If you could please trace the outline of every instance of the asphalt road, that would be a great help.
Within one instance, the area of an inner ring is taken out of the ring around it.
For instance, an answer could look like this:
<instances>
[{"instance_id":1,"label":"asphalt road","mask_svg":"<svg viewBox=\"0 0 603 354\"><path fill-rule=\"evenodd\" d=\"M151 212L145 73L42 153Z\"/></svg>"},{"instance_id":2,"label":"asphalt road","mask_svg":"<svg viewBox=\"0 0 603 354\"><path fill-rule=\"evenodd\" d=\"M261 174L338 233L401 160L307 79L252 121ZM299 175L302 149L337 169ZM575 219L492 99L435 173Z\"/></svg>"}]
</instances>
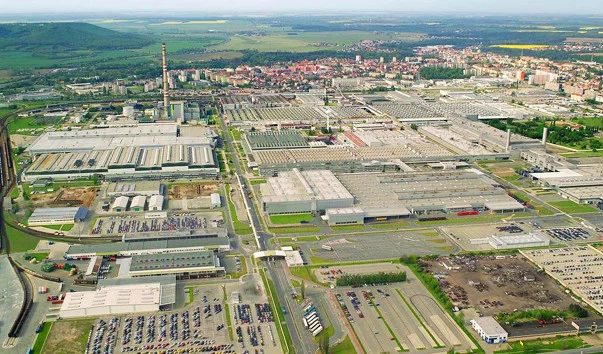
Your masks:
<instances>
[{"instance_id":1,"label":"asphalt road","mask_svg":"<svg viewBox=\"0 0 603 354\"><path fill-rule=\"evenodd\" d=\"M298 306L292 307L289 302L288 295L292 291L291 286L287 279L285 269L287 263L281 260L270 263L267 269L267 273L274 284L279 301L282 307L287 308L287 314L284 316L286 324L291 334L291 338L293 345L291 352L302 353L314 353L318 347L313 341L310 333L302 329L297 330L296 322L301 324L301 312ZM232 143L228 129L221 117L220 122L224 135L225 141L231 154L233 163L235 167L236 177L238 181L243 188L242 193L245 200L245 205L250 206L248 210L252 227L255 231L255 234L260 251L269 249L267 240L272 236L264 232L261 223L248 192L250 188L245 178L240 163L238 154Z\"/></svg>"}]
</instances>

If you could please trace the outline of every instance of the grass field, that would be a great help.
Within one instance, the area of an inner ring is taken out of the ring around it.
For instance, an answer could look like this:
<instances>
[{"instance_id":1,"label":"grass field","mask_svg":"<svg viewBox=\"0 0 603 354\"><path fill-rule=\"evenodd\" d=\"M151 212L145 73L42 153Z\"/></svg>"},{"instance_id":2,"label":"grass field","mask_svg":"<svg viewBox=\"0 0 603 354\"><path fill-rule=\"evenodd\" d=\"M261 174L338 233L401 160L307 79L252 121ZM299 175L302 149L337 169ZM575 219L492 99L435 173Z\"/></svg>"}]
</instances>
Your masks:
<instances>
[{"instance_id":1,"label":"grass field","mask_svg":"<svg viewBox=\"0 0 603 354\"><path fill-rule=\"evenodd\" d=\"M39 239L35 237L29 235L17 229L14 228L7 223L5 225L8 238L10 244L11 252L25 252L33 249L37 246Z\"/></svg>"},{"instance_id":2,"label":"grass field","mask_svg":"<svg viewBox=\"0 0 603 354\"><path fill-rule=\"evenodd\" d=\"M248 182L252 185L257 185L266 183L266 180L264 179L252 179Z\"/></svg>"},{"instance_id":3,"label":"grass field","mask_svg":"<svg viewBox=\"0 0 603 354\"><path fill-rule=\"evenodd\" d=\"M47 340L42 351L44 353L79 354L84 353L86 344L88 339L89 331L95 320L96 319L84 319L80 320L64 320L54 323L52 326Z\"/></svg>"},{"instance_id":4,"label":"grass field","mask_svg":"<svg viewBox=\"0 0 603 354\"><path fill-rule=\"evenodd\" d=\"M292 214L274 215L270 215L270 220L272 224L280 225L289 224L298 224L304 221L311 221L313 218L312 214L304 213L302 214Z\"/></svg>"},{"instance_id":5,"label":"grass field","mask_svg":"<svg viewBox=\"0 0 603 354\"><path fill-rule=\"evenodd\" d=\"M597 212L598 210L590 205L580 204L567 200L569 201L564 201L550 202L549 204L557 208L563 212L570 214L587 213Z\"/></svg>"},{"instance_id":6,"label":"grass field","mask_svg":"<svg viewBox=\"0 0 603 354\"><path fill-rule=\"evenodd\" d=\"M43 227L55 230L62 231L67 231L71 230L74 226L74 224L60 224L58 225L44 225Z\"/></svg>"},{"instance_id":7,"label":"grass field","mask_svg":"<svg viewBox=\"0 0 603 354\"><path fill-rule=\"evenodd\" d=\"M361 224L359 225L347 225L331 226L331 229L335 231L364 231L365 229L365 225Z\"/></svg>"},{"instance_id":8,"label":"grass field","mask_svg":"<svg viewBox=\"0 0 603 354\"><path fill-rule=\"evenodd\" d=\"M40 252L36 253L29 253L29 254L31 257L36 259L36 260L41 262L42 261L49 255L49 252Z\"/></svg>"},{"instance_id":9,"label":"grass field","mask_svg":"<svg viewBox=\"0 0 603 354\"><path fill-rule=\"evenodd\" d=\"M355 349L349 336L346 336L344 340L341 342L329 348L328 353L331 354L345 354L354 353Z\"/></svg>"},{"instance_id":10,"label":"grass field","mask_svg":"<svg viewBox=\"0 0 603 354\"><path fill-rule=\"evenodd\" d=\"M372 228L379 229L392 229L409 226L409 222L407 221L391 221L393 222L375 223L370 224L368 225Z\"/></svg>"},{"instance_id":11,"label":"grass field","mask_svg":"<svg viewBox=\"0 0 603 354\"><path fill-rule=\"evenodd\" d=\"M13 134L17 132L22 129L34 129L45 128L46 126L53 125L59 122L62 119L58 117L46 117L30 116L32 117L18 118L13 120L9 125L9 133ZM21 134L25 134L27 132L18 132Z\"/></svg>"}]
</instances>

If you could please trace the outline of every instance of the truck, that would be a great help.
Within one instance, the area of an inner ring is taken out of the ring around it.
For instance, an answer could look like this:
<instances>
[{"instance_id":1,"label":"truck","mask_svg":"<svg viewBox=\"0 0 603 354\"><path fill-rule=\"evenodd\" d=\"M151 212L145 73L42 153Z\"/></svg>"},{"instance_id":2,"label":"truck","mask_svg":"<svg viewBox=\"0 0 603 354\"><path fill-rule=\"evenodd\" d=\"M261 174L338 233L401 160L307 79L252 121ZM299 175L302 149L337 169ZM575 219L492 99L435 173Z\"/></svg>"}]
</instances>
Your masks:
<instances>
[{"instance_id":1,"label":"truck","mask_svg":"<svg viewBox=\"0 0 603 354\"><path fill-rule=\"evenodd\" d=\"M326 245L322 245L321 247L323 250L332 251L333 251L333 250L332 246L328 245L324 244Z\"/></svg>"},{"instance_id":2,"label":"truck","mask_svg":"<svg viewBox=\"0 0 603 354\"><path fill-rule=\"evenodd\" d=\"M312 332L312 334L314 337L318 335L323 329L323 327L321 326L319 327Z\"/></svg>"},{"instance_id":3,"label":"truck","mask_svg":"<svg viewBox=\"0 0 603 354\"><path fill-rule=\"evenodd\" d=\"M41 322L36 328L35 333L39 333L41 332L43 328L43 324Z\"/></svg>"}]
</instances>

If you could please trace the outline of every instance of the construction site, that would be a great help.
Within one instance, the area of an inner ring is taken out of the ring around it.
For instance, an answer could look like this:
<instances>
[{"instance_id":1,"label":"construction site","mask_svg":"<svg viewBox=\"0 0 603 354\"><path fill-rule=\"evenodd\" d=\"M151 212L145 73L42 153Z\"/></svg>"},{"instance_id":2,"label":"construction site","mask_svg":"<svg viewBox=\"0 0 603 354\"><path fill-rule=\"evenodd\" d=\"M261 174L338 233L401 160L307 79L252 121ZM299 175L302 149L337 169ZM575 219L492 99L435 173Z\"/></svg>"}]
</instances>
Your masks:
<instances>
[{"instance_id":1,"label":"construction site","mask_svg":"<svg viewBox=\"0 0 603 354\"><path fill-rule=\"evenodd\" d=\"M460 309L467 308L473 308L482 315L496 315L502 312L510 313L516 311L544 308L551 310L567 310L568 306L574 302L555 282L543 272L534 267L526 258L520 255L508 255L506 256L451 256L439 257L424 263L427 271L438 279L442 290L446 293L453 305Z\"/></svg>"},{"instance_id":2,"label":"construction site","mask_svg":"<svg viewBox=\"0 0 603 354\"><path fill-rule=\"evenodd\" d=\"M219 188L218 183L206 182L201 183L179 184L170 185L168 188L169 197L175 199L191 198L195 198L201 196L209 196L213 193L218 192Z\"/></svg>"},{"instance_id":3,"label":"construction site","mask_svg":"<svg viewBox=\"0 0 603 354\"><path fill-rule=\"evenodd\" d=\"M52 192L32 194L30 198L36 207L68 207L83 206L87 207L91 206L96 196L98 188L94 187L89 187L85 188L62 188L57 192Z\"/></svg>"}]
</instances>

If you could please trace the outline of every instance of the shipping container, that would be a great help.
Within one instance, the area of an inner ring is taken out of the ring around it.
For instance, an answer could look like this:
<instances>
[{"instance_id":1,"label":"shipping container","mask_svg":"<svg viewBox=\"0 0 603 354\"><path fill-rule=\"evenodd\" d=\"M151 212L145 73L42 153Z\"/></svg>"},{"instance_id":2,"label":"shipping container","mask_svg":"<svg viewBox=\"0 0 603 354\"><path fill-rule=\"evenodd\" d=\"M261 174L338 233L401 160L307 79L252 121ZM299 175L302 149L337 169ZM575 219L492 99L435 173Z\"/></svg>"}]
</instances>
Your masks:
<instances>
[{"instance_id":1,"label":"shipping container","mask_svg":"<svg viewBox=\"0 0 603 354\"><path fill-rule=\"evenodd\" d=\"M457 214L458 216L475 215L479 214L479 212L477 211L465 211L461 212L458 212Z\"/></svg>"}]
</instances>

